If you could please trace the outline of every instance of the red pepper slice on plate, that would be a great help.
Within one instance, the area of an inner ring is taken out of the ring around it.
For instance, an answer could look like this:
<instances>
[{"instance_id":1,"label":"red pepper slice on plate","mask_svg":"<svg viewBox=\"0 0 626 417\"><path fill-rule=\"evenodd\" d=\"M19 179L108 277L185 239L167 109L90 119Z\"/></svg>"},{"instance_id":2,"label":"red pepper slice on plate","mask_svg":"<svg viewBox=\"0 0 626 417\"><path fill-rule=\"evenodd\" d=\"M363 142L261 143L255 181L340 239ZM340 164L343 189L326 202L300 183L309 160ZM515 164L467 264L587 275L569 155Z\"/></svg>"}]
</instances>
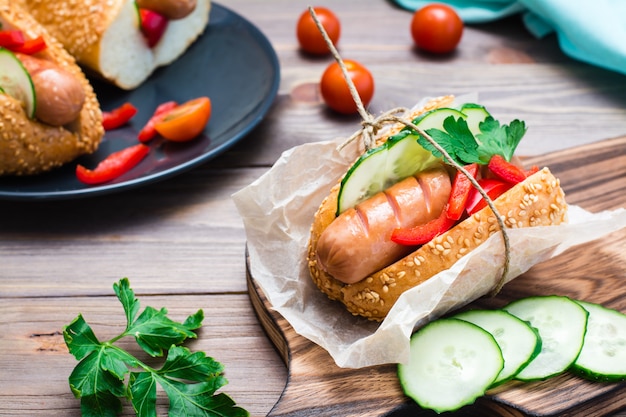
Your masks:
<instances>
[{"instance_id":1,"label":"red pepper slice on plate","mask_svg":"<svg viewBox=\"0 0 626 417\"><path fill-rule=\"evenodd\" d=\"M494 200L507 191L515 185L498 179L486 178L478 180L478 183L492 200ZM480 192L475 188L472 189L468 198L466 208L468 215L470 216L477 212L486 206L487 204Z\"/></svg>"},{"instance_id":2,"label":"red pepper slice on plate","mask_svg":"<svg viewBox=\"0 0 626 417\"><path fill-rule=\"evenodd\" d=\"M392 232L391 240L396 243L403 245L412 246L422 245L429 242L437 236L449 230L456 222L455 220L448 218L445 208L439 217L430 221L430 222L410 228L396 229Z\"/></svg>"},{"instance_id":3,"label":"red pepper slice on plate","mask_svg":"<svg viewBox=\"0 0 626 417\"><path fill-rule=\"evenodd\" d=\"M162 37L168 25L169 20L164 16L151 10L141 8L139 10L141 21L141 30L150 48L154 47Z\"/></svg>"},{"instance_id":4,"label":"red pepper slice on plate","mask_svg":"<svg viewBox=\"0 0 626 417\"><path fill-rule=\"evenodd\" d=\"M489 170L495 175L502 180L510 183L515 184L523 181L526 179L526 175L524 171L519 167L509 162L503 157L501 155L495 154L490 159L488 166Z\"/></svg>"},{"instance_id":5,"label":"red pepper slice on plate","mask_svg":"<svg viewBox=\"0 0 626 417\"><path fill-rule=\"evenodd\" d=\"M76 175L78 180L86 184L93 185L99 184L110 181L120 176L134 167L149 153L150 148L146 145L140 143L113 153L99 163L94 170L90 170L81 165L77 165L76 170Z\"/></svg>"},{"instance_id":6,"label":"red pepper slice on plate","mask_svg":"<svg viewBox=\"0 0 626 417\"><path fill-rule=\"evenodd\" d=\"M138 140L145 143L154 138L158 134L155 128L155 124L162 120L168 112L179 105L174 101L168 101L158 106L153 115L148 121L138 134Z\"/></svg>"},{"instance_id":7,"label":"red pepper slice on plate","mask_svg":"<svg viewBox=\"0 0 626 417\"><path fill-rule=\"evenodd\" d=\"M468 177L460 171L457 171L454 178L450 195L446 208L446 213L447 217L453 220L459 220L465 211L466 203L471 190L472 190L473 186ZM479 168L478 164L471 164L464 167L466 171L475 178L478 172Z\"/></svg>"},{"instance_id":8,"label":"red pepper slice on plate","mask_svg":"<svg viewBox=\"0 0 626 417\"><path fill-rule=\"evenodd\" d=\"M122 126L128 122L137 113L137 109L131 103L127 102L119 107L111 111L107 112L102 112L103 119L102 123L105 130L110 130L115 129Z\"/></svg>"},{"instance_id":9,"label":"red pepper slice on plate","mask_svg":"<svg viewBox=\"0 0 626 417\"><path fill-rule=\"evenodd\" d=\"M30 55L34 54L41 51L45 49L47 45L42 35L37 37L33 39L25 40L21 46L9 47L12 51Z\"/></svg>"},{"instance_id":10,"label":"red pepper slice on plate","mask_svg":"<svg viewBox=\"0 0 626 417\"><path fill-rule=\"evenodd\" d=\"M23 45L25 41L22 31L18 30L0 30L0 46L5 47L8 49L12 49Z\"/></svg>"}]
</instances>

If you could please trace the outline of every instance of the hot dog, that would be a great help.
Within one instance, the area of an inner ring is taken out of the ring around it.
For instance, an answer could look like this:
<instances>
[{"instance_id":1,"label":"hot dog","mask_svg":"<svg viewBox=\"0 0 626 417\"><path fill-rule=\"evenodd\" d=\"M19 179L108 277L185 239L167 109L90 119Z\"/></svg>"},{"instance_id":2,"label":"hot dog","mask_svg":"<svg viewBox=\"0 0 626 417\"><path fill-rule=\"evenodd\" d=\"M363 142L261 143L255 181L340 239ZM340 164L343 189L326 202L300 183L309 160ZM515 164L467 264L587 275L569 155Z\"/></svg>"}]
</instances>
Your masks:
<instances>
[{"instance_id":1,"label":"hot dog","mask_svg":"<svg viewBox=\"0 0 626 417\"><path fill-rule=\"evenodd\" d=\"M439 216L448 200L450 192L450 177L443 166L407 178L341 214L322 233L317 243L316 257L320 267L336 279L346 284L352 284L379 270L412 251L410 247L398 244L391 240L391 235L394 228L411 227L431 221Z\"/></svg>"},{"instance_id":2,"label":"hot dog","mask_svg":"<svg viewBox=\"0 0 626 417\"><path fill-rule=\"evenodd\" d=\"M94 152L97 148L104 134L99 105L91 86L71 55L40 25L26 12L13 1L0 0L0 21L3 30L13 30L20 31L28 41L42 36L46 48L33 54L14 53L4 50L7 55L12 54L23 66L25 79L30 79L34 88L34 115L29 114L23 97L15 96L8 93L0 94L0 112L3 120L11 120L10 124L3 125L0 141L0 175L30 175L48 171L72 160L81 155ZM17 74L7 74L8 82Z\"/></svg>"},{"instance_id":3,"label":"hot dog","mask_svg":"<svg viewBox=\"0 0 626 417\"><path fill-rule=\"evenodd\" d=\"M129 90L137 87L149 77L156 68L169 64L185 52L206 27L209 20L210 0L168 0L164 1L142 0L138 3L134 0L91 0L78 3L72 0L45 1L41 0L20 0L25 7L76 59L88 72L118 86L123 89ZM141 13L137 12L143 6L154 8L156 12L170 16L171 20L167 24L155 45L151 48L142 30Z\"/></svg>"},{"instance_id":4,"label":"hot dog","mask_svg":"<svg viewBox=\"0 0 626 417\"><path fill-rule=\"evenodd\" d=\"M416 176L423 181L436 179L437 184L421 185L418 189L429 189L433 210L418 209L425 201L419 191L414 193L405 191L411 186L403 180L388 188L386 194L398 186L408 198L392 199L378 193L339 214L337 209L342 183L336 184L321 204L314 217L307 253L308 264L311 277L316 286L331 299L341 301L351 313L376 321L383 320L400 295L407 290L419 285L438 273L451 267L454 263L486 241L488 237L501 229L493 211L488 207L454 221L446 218L452 199L451 182L456 173L456 168L443 161L447 168L432 168ZM524 180L514 185L492 201L505 228L555 225L567 221L567 206L559 182L546 167L527 174ZM415 246L402 246L395 251L381 250L382 245L396 244L388 237L408 227L398 220L405 213L414 213L419 219L410 220L418 224L436 225L445 224L449 225L431 240ZM432 101L412 114L412 119L431 110L450 105L453 97L444 97ZM399 124L383 137L377 138L377 147L404 127ZM364 218L374 218L375 227L363 222ZM433 173L445 175L445 181ZM483 167L479 172L486 172L487 168ZM366 214L355 215L359 210Z\"/></svg>"}]
</instances>

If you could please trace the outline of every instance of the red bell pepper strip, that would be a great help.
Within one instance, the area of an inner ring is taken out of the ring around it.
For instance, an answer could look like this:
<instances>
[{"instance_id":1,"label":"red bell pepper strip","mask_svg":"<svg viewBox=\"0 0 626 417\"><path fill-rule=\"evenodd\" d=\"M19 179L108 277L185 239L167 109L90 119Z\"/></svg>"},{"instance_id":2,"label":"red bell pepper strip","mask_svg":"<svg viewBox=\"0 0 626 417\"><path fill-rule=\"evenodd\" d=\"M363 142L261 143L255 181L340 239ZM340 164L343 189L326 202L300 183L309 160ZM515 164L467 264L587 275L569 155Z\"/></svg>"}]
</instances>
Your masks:
<instances>
[{"instance_id":1,"label":"red bell pepper strip","mask_svg":"<svg viewBox=\"0 0 626 417\"><path fill-rule=\"evenodd\" d=\"M145 143L154 138L158 134L154 126L166 116L166 114L179 105L174 101L168 101L158 106L153 115L148 121L138 134L138 140Z\"/></svg>"},{"instance_id":2,"label":"red bell pepper strip","mask_svg":"<svg viewBox=\"0 0 626 417\"><path fill-rule=\"evenodd\" d=\"M79 181L86 184L93 185L99 184L110 181L120 176L128 171L138 164L149 152L150 148L146 145L140 143L113 153L99 163L94 170L90 170L81 165L77 165L76 170L76 175Z\"/></svg>"},{"instance_id":3,"label":"red bell pepper strip","mask_svg":"<svg viewBox=\"0 0 626 417\"><path fill-rule=\"evenodd\" d=\"M527 178L528 177L538 172L539 171L539 167L537 165L533 165L527 170L525 170L525 174Z\"/></svg>"},{"instance_id":4,"label":"red bell pepper strip","mask_svg":"<svg viewBox=\"0 0 626 417\"><path fill-rule=\"evenodd\" d=\"M485 178L479 180L478 183L492 200L496 199L505 192L512 188L514 184L509 183L498 179ZM470 216L477 212L486 206L487 204L481 193L476 188L472 188L466 204L466 209L469 216Z\"/></svg>"},{"instance_id":5,"label":"red bell pepper strip","mask_svg":"<svg viewBox=\"0 0 626 417\"><path fill-rule=\"evenodd\" d=\"M442 210L441 215L437 218L432 220L427 223L410 228L395 229L392 233L391 240L396 243L403 245L412 246L422 245L429 242L437 236L448 230L457 222L447 217L446 210Z\"/></svg>"},{"instance_id":6,"label":"red bell pepper strip","mask_svg":"<svg viewBox=\"0 0 626 417\"><path fill-rule=\"evenodd\" d=\"M22 31L18 30L0 30L0 46L4 47L8 49L12 49L23 45L25 41Z\"/></svg>"},{"instance_id":7,"label":"red bell pepper strip","mask_svg":"<svg viewBox=\"0 0 626 417\"><path fill-rule=\"evenodd\" d=\"M462 171L457 171L454 178L448 202L445 210L448 218L454 220L459 220L464 213L468 197L473 186L469 178ZM467 172L475 178L477 175L479 168L478 164L471 164L464 167Z\"/></svg>"},{"instance_id":8,"label":"red bell pepper strip","mask_svg":"<svg viewBox=\"0 0 626 417\"><path fill-rule=\"evenodd\" d=\"M46 43L42 35L38 37L33 39L25 40L21 46L9 47L12 51L30 55L40 52L46 48Z\"/></svg>"},{"instance_id":9,"label":"red bell pepper strip","mask_svg":"<svg viewBox=\"0 0 626 417\"><path fill-rule=\"evenodd\" d=\"M150 48L154 47L162 37L168 25L169 20L164 16L151 10L141 8L139 10L141 21L141 30Z\"/></svg>"},{"instance_id":10,"label":"red bell pepper strip","mask_svg":"<svg viewBox=\"0 0 626 417\"><path fill-rule=\"evenodd\" d=\"M102 112L103 119L102 123L105 130L110 130L118 128L126 124L137 112L137 110L131 103L127 102L119 107L111 111L107 112Z\"/></svg>"},{"instance_id":11,"label":"red bell pepper strip","mask_svg":"<svg viewBox=\"0 0 626 417\"><path fill-rule=\"evenodd\" d=\"M522 169L515 165L509 162L503 157L501 155L495 154L490 159L488 166L489 170L496 176L504 181L514 184L524 181L526 178L526 174Z\"/></svg>"}]
</instances>

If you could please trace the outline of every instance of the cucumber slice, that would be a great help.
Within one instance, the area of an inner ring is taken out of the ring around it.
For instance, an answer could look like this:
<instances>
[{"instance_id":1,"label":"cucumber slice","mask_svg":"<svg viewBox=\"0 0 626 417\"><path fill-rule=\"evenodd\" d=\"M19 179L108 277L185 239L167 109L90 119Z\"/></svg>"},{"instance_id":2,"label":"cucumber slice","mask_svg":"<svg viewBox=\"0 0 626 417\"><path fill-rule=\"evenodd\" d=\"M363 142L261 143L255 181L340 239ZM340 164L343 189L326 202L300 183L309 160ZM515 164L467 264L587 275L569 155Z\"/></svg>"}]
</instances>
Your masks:
<instances>
[{"instance_id":1,"label":"cucumber slice","mask_svg":"<svg viewBox=\"0 0 626 417\"><path fill-rule=\"evenodd\" d=\"M588 313L580 304L565 296L535 296L514 301L503 309L525 321L529 322L531 326L537 329L542 342L541 352L524 368L514 377L517 379L526 381L541 380L560 373L569 368L576 360L582 348L586 330Z\"/></svg>"},{"instance_id":2,"label":"cucumber slice","mask_svg":"<svg viewBox=\"0 0 626 417\"><path fill-rule=\"evenodd\" d=\"M484 121L487 117L491 117L490 113L486 109L484 106L472 103L466 103L461 107L460 111L466 115L466 121L468 125L469 130L471 131L475 138L481 133L479 127L480 123Z\"/></svg>"},{"instance_id":3,"label":"cucumber slice","mask_svg":"<svg viewBox=\"0 0 626 417\"><path fill-rule=\"evenodd\" d=\"M606 308L600 305L586 302L578 301L583 308L589 312L588 328L581 351L573 366L573 371L592 380L611 381L621 381L626 380L626 315L618 311Z\"/></svg>"},{"instance_id":4,"label":"cucumber slice","mask_svg":"<svg viewBox=\"0 0 626 417\"><path fill-rule=\"evenodd\" d=\"M0 48L0 87L4 92L22 103L29 118L34 118L35 112L36 100L35 89L31 77L19 59L10 51L4 48Z\"/></svg>"},{"instance_id":5,"label":"cucumber slice","mask_svg":"<svg viewBox=\"0 0 626 417\"><path fill-rule=\"evenodd\" d=\"M493 335L501 350L504 358L504 367L494 382L493 386L501 384L511 379L540 353L542 344L537 331L517 317L503 310L469 310L452 317L470 322L479 326Z\"/></svg>"},{"instance_id":6,"label":"cucumber slice","mask_svg":"<svg viewBox=\"0 0 626 417\"><path fill-rule=\"evenodd\" d=\"M410 358L408 364L398 364L398 376L405 394L415 400L421 407L434 410L438 413L457 410L463 406L474 402L476 398L482 396L491 385L504 366L504 362L500 348L491 334L479 327L469 322L452 318L435 320L422 328L411 337L410 346Z\"/></svg>"},{"instance_id":7,"label":"cucumber slice","mask_svg":"<svg viewBox=\"0 0 626 417\"><path fill-rule=\"evenodd\" d=\"M417 143L418 135L410 129L404 129L399 133L391 137L382 145L363 154L348 171L342 180L338 196L337 215L361 202L401 180L420 171L430 168L442 160L434 156ZM465 118L465 115L458 110L449 108L442 108L433 110L422 115L414 120L414 124L422 130L427 130L432 128L443 129L443 121L450 116Z\"/></svg>"}]
</instances>

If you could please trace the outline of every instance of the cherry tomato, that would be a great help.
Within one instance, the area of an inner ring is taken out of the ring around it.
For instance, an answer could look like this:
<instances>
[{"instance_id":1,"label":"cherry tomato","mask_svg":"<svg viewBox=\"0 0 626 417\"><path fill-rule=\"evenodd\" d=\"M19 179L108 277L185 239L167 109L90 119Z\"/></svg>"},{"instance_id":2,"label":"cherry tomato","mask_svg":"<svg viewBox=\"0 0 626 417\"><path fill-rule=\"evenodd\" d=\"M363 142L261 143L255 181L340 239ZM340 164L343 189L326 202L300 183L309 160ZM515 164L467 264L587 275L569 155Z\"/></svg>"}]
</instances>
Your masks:
<instances>
[{"instance_id":1,"label":"cherry tomato","mask_svg":"<svg viewBox=\"0 0 626 417\"><path fill-rule=\"evenodd\" d=\"M339 113L350 114L357 112L357 108L338 62L334 62L327 67L322 76L320 86L322 98L328 106ZM355 61L349 60L344 60L348 73L359 95L364 106L368 105L372 98L374 93L374 81L373 77L367 68Z\"/></svg>"},{"instance_id":2,"label":"cherry tomato","mask_svg":"<svg viewBox=\"0 0 626 417\"><path fill-rule=\"evenodd\" d=\"M301 14L297 24L296 33L301 49L309 54L321 55L327 54L330 52L326 43L323 37L313 19L308 9ZM314 7L315 14L327 33L333 44L336 46L340 36L340 21L332 11L326 8L320 7Z\"/></svg>"},{"instance_id":3,"label":"cherry tomato","mask_svg":"<svg viewBox=\"0 0 626 417\"><path fill-rule=\"evenodd\" d=\"M478 184L483 188L489 197L493 200L497 199L501 195L512 187L514 185L500 180L486 178L478 180ZM473 187L469 195L466 206L467 213L471 216L486 206L487 204L483 197L477 189Z\"/></svg>"},{"instance_id":4,"label":"cherry tomato","mask_svg":"<svg viewBox=\"0 0 626 417\"><path fill-rule=\"evenodd\" d=\"M170 111L158 122L154 124L154 127L159 134L168 140L181 142L190 140L198 136L202 131L210 119L211 111L211 100L207 97L201 97L196 99L191 100L176 107Z\"/></svg>"},{"instance_id":5,"label":"cherry tomato","mask_svg":"<svg viewBox=\"0 0 626 417\"><path fill-rule=\"evenodd\" d=\"M442 4L430 4L418 10L414 13L411 24L411 34L416 45L420 48L429 52L441 54L448 53L455 49L461 39L464 26L463 22L454 9L449 6Z\"/></svg>"}]
</instances>

